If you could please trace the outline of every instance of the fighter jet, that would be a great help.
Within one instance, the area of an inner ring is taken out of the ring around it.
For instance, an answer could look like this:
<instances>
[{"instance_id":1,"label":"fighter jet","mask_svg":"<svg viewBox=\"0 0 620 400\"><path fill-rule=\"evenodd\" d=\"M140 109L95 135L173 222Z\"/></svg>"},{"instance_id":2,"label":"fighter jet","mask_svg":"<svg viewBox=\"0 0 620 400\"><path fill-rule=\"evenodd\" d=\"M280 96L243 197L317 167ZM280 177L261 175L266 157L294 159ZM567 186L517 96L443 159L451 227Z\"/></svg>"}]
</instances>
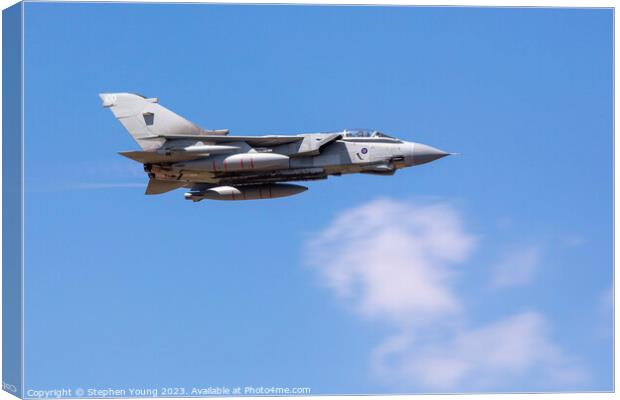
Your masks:
<instances>
[{"instance_id":1,"label":"fighter jet","mask_svg":"<svg viewBox=\"0 0 620 400\"><path fill-rule=\"evenodd\" d=\"M105 108L109 108L117 119L131 135L140 147L141 151L126 151L118 153L143 164L149 179L145 194L152 195L165 193L178 188L188 188L184 198L195 202L205 199L220 200L239 200L268 199L295 195L305 191L306 187L282 182L326 179L328 176L355 173L382 175L393 175L398 169L424 164L451 154L424 144L404 141L375 130L359 129L347 129L337 132L309 133L293 135L239 136L229 135L229 130L205 130L159 104L157 98L148 98L132 93L105 93L99 95Z\"/></svg>"}]
</instances>

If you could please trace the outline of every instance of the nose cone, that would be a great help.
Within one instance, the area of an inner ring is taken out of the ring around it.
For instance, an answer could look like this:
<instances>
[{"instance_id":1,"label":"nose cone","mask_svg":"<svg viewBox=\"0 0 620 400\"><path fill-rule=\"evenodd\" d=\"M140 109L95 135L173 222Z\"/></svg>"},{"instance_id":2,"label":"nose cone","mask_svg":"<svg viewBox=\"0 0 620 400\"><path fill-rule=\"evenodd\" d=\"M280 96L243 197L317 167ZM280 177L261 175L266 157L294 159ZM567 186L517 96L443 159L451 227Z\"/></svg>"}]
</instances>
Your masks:
<instances>
[{"instance_id":1,"label":"nose cone","mask_svg":"<svg viewBox=\"0 0 620 400\"><path fill-rule=\"evenodd\" d=\"M418 165L427 163L449 155L449 153L427 145L419 143L414 143L413 148L413 164Z\"/></svg>"}]
</instances>

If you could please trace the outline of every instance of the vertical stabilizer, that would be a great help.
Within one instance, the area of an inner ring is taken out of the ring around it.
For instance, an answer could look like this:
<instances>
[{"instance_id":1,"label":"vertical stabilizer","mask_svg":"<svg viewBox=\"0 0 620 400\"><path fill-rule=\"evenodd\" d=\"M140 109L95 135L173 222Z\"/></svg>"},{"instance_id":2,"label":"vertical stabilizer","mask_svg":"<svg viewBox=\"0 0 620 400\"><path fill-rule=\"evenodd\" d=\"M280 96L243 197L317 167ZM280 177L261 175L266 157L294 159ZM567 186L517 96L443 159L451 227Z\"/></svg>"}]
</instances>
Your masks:
<instances>
[{"instance_id":1,"label":"vertical stabilizer","mask_svg":"<svg viewBox=\"0 0 620 400\"><path fill-rule=\"evenodd\" d=\"M143 150L152 150L161 146L166 139L156 137L162 135L200 134L204 132L200 127L158 104L157 98L147 98L133 93L104 93L99 95L105 107L110 109L114 115L140 146Z\"/></svg>"}]
</instances>

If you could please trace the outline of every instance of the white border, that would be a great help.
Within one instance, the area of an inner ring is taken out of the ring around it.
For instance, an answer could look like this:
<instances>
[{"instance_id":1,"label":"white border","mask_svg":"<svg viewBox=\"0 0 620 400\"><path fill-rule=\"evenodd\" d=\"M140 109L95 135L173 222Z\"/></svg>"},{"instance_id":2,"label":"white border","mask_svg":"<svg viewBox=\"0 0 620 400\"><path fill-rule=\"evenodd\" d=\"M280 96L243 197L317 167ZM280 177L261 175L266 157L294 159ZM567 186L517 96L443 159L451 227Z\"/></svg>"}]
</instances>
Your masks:
<instances>
[{"instance_id":1,"label":"white border","mask_svg":"<svg viewBox=\"0 0 620 400\"><path fill-rule=\"evenodd\" d=\"M493 1L485 0L448 0L450 2L398 0L315 0L311 2L307 0L287 0L285 4L293 4L306 5L312 4L325 5L372 5L387 6L391 5L418 6L523 7L550 7L615 8L618 2L595 0L591 1L567 0L562 1L554 0L537 1L533 0L509 1L497 0ZM452 395L383 395L371 396L375 398L398 400L413 399L455 400L467 398L492 397L496 399L516 399L525 396L529 398L554 399L605 399L617 397L612 393L573 393L565 394L492 394ZM21 84L22 96L22 160L22 258L23 267L25 254L24 249L25 214L24 199L24 168L25 164L24 141L25 118L24 97L24 13L25 9L22 3L22 80ZM619 375L618 370L615 366L616 355L615 336L615 323L618 311L615 305L615 297L616 283L615 276L616 246L619 242L615 230L617 220L615 211L617 203L616 188L615 182L618 171L614 157L614 276L614 389ZM236 1L232 0L222 0L203 2L198 1L176 0L159 1L149 0L136 1L130 0L126 2L147 3L205 3L254 4L284 4L284 2L257 0ZM22 376L22 390L25 390L24 357L25 344L24 337L24 301L25 296L24 271L22 267ZM615 114L618 109L615 99L616 89L615 75L617 71L615 61L615 44L619 38L615 28L615 15L614 17L614 155L618 149L618 144L615 140L616 122ZM325 398L337 400L364 399L369 396L358 395L344 396L304 396L296 397L302 399L314 399ZM0 0L0 8L4 9L18 2L12 0ZM0 400L16 398L6 392L0 391ZM77 1L61 0L60 2L103 2L101 1ZM2 181L2 166L0 162L0 193ZM228 399L246 399L250 397L224 397ZM279 399L283 397L264 397L264 399ZM2 22L0 17L0 44L2 33L1 28ZM0 140L0 161L2 152L2 144ZM0 317L0 339L2 321ZM0 242L3 235L0 229ZM2 88L2 83L0 79L0 93ZM0 276L0 295L2 281ZM0 209L3 203L0 197ZM2 101L0 97L0 110L2 105ZM0 127L2 122L2 118L0 114ZM0 65L2 56L0 52ZM2 220L0 214L0 226ZM2 254L0 248L0 260Z\"/></svg>"}]
</instances>

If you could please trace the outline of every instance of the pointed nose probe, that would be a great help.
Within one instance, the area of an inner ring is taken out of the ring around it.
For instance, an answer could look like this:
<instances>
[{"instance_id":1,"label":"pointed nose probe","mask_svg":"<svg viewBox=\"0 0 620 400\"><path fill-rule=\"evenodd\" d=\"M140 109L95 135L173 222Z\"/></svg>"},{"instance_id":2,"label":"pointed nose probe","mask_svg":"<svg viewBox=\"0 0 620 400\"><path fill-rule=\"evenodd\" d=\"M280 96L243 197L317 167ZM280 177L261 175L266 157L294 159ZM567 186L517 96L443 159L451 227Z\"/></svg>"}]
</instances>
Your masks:
<instances>
[{"instance_id":1,"label":"pointed nose probe","mask_svg":"<svg viewBox=\"0 0 620 400\"><path fill-rule=\"evenodd\" d=\"M415 143L413 147L413 164L416 165L424 164L438 159L442 158L451 154L442 150L423 144L419 143Z\"/></svg>"}]
</instances>

